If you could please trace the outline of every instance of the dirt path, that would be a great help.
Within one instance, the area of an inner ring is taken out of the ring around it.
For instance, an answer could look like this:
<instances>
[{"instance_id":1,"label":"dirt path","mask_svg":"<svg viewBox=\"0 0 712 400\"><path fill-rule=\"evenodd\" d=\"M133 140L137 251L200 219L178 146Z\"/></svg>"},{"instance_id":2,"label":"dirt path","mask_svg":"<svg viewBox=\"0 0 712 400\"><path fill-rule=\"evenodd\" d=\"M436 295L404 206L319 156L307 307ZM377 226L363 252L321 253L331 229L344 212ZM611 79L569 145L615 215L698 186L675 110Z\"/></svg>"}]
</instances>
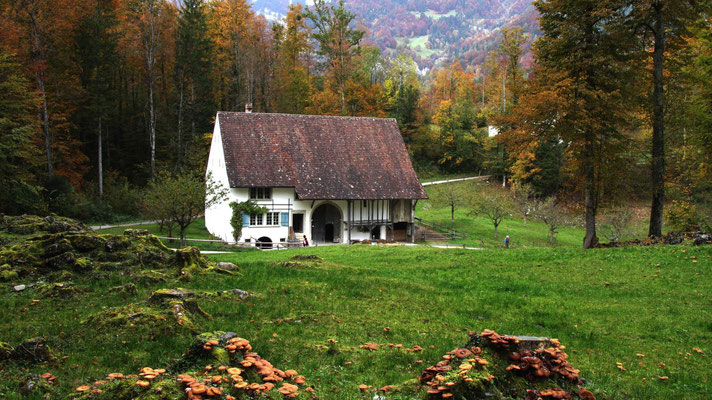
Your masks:
<instances>
[{"instance_id":1,"label":"dirt path","mask_svg":"<svg viewBox=\"0 0 712 400\"><path fill-rule=\"evenodd\" d=\"M135 222L119 224L111 225L98 225L90 226L90 228L94 230L107 229L118 227L126 227L142 225L156 224L160 222L161 221L155 220L153 221L147 221Z\"/></svg>"},{"instance_id":2,"label":"dirt path","mask_svg":"<svg viewBox=\"0 0 712 400\"><path fill-rule=\"evenodd\" d=\"M479 176L471 177L459 178L444 180L428 182L422 183L423 186L427 186L432 185L447 183L462 181L473 180L484 180L489 178L491 176L488 175L484 176Z\"/></svg>"}]
</instances>

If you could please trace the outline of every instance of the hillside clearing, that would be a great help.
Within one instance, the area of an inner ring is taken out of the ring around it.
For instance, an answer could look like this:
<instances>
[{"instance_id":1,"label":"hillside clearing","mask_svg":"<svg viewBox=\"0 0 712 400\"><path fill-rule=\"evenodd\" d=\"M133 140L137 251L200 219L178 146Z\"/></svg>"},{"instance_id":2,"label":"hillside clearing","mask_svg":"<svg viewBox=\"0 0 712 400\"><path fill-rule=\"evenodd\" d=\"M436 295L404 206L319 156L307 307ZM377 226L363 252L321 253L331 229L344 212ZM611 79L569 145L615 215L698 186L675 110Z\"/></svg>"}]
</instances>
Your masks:
<instances>
[{"instance_id":1,"label":"hillside clearing","mask_svg":"<svg viewBox=\"0 0 712 400\"><path fill-rule=\"evenodd\" d=\"M440 359L442 354L467 341L467 330L494 329L501 333L557 337L566 345L572 364L580 368L591 389L607 398L706 398L711 388L707 356L712 351L710 247L660 246L585 251L574 248L466 251L423 248L365 246L333 246L281 252L248 252L214 256L216 260L233 262L241 266L242 276L208 275L179 284L187 289L210 291L238 288L256 293L256 299L241 301L212 298L200 305L213 318L201 322L200 330L229 330L249 339L262 355L278 365L289 365L304 374L320 399L361 399L357 386L399 384L417 376L423 368ZM11 365L0 372L0 395L10 399L21 398L13 389L27 372L55 374L64 390L112 372L133 373L146 364L159 368L180 356L193 338L189 335L159 336L154 341L121 331L98 333L81 321L102 309L145 299L152 290L177 286L177 281L143 286L132 299L107 290L128 280L115 276L108 279L80 278L75 283L90 287L92 292L68 300L44 299L33 305L37 295L32 289L2 296L0 306L5 311L0 318L0 339L13 344L38 334L48 338L57 355L57 363L44 365ZM358 348L364 342L401 343L406 347L423 346L423 353L409 353L387 348L369 352ZM324 264L280 265L296 254L314 254L324 258ZM328 338L340 342L330 351ZM622 363L627 371L618 370L616 362ZM669 376L665 382L657 376Z\"/></svg>"}]
</instances>

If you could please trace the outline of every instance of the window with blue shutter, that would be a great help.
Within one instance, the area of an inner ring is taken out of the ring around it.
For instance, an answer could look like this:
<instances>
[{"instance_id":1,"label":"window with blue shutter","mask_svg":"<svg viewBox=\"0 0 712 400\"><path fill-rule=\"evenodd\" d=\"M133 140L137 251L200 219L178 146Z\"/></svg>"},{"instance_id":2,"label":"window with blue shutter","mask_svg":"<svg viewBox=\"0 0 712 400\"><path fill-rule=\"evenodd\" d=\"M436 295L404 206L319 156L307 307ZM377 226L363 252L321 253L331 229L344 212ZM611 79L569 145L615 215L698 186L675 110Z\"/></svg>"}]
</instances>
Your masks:
<instances>
[{"instance_id":1,"label":"window with blue shutter","mask_svg":"<svg viewBox=\"0 0 712 400\"><path fill-rule=\"evenodd\" d=\"M281 213L281 225L284 226L289 226L289 213Z\"/></svg>"},{"instance_id":2,"label":"window with blue shutter","mask_svg":"<svg viewBox=\"0 0 712 400\"><path fill-rule=\"evenodd\" d=\"M248 227L250 222L250 216L246 214L242 214L242 226L244 227Z\"/></svg>"}]
</instances>

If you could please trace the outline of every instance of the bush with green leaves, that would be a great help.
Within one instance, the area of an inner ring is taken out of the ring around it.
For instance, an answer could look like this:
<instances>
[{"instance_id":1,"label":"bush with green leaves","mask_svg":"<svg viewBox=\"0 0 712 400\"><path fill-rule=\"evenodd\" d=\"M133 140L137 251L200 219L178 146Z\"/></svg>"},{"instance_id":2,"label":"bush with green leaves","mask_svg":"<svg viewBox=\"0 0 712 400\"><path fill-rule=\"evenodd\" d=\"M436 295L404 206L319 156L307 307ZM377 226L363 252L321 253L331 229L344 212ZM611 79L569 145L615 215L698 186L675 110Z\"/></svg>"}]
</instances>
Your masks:
<instances>
[{"instance_id":1,"label":"bush with green leaves","mask_svg":"<svg viewBox=\"0 0 712 400\"><path fill-rule=\"evenodd\" d=\"M249 200L242 202L232 202L229 204L233 211L230 223L233 229L233 238L235 242L238 242L242 233L242 215L261 214L265 213L268 211L266 207L259 206L255 203Z\"/></svg>"},{"instance_id":2,"label":"bush with green leaves","mask_svg":"<svg viewBox=\"0 0 712 400\"><path fill-rule=\"evenodd\" d=\"M175 224L179 229L179 235L182 244L184 241L186 228L204 213L205 209L221 202L227 197L228 190L215 182L209 173L205 178L188 173L171 174L166 172L158 173L155 181L149 183L144 200L144 211L146 216L169 224Z\"/></svg>"}]
</instances>

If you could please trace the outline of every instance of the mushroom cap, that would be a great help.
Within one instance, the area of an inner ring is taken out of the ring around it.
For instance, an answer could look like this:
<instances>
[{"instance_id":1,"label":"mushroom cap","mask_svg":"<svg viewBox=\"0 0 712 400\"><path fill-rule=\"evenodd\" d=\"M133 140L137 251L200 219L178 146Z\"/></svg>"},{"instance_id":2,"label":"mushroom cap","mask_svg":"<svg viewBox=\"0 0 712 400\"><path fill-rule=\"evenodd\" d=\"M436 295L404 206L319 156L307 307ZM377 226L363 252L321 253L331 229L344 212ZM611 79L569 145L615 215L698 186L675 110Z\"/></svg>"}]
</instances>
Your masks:
<instances>
[{"instance_id":1,"label":"mushroom cap","mask_svg":"<svg viewBox=\"0 0 712 400\"><path fill-rule=\"evenodd\" d=\"M76 391L81 392L89 391L91 388L90 386L86 385L81 385L76 388Z\"/></svg>"},{"instance_id":2,"label":"mushroom cap","mask_svg":"<svg viewBox=\"0 0 712 400\"><path fill-rule=\"evenodd\" d=\"M458 358L463 359L468 357L473 354L472 353L471 351L465 348L459 348L454 350L453 355Z\"/></svg>"},{"instance_id":3,"label":"mushroom cap","mask_svg":"<svg viewBox=\"0 0 712 400\"><path fill-rule=\"evenodd\" d=\"M140 386L141 387L146 387L150 385L150 383L149 381L139 380L137 382L136 380L136 385Z\"/></svg>"}]
</instances>

